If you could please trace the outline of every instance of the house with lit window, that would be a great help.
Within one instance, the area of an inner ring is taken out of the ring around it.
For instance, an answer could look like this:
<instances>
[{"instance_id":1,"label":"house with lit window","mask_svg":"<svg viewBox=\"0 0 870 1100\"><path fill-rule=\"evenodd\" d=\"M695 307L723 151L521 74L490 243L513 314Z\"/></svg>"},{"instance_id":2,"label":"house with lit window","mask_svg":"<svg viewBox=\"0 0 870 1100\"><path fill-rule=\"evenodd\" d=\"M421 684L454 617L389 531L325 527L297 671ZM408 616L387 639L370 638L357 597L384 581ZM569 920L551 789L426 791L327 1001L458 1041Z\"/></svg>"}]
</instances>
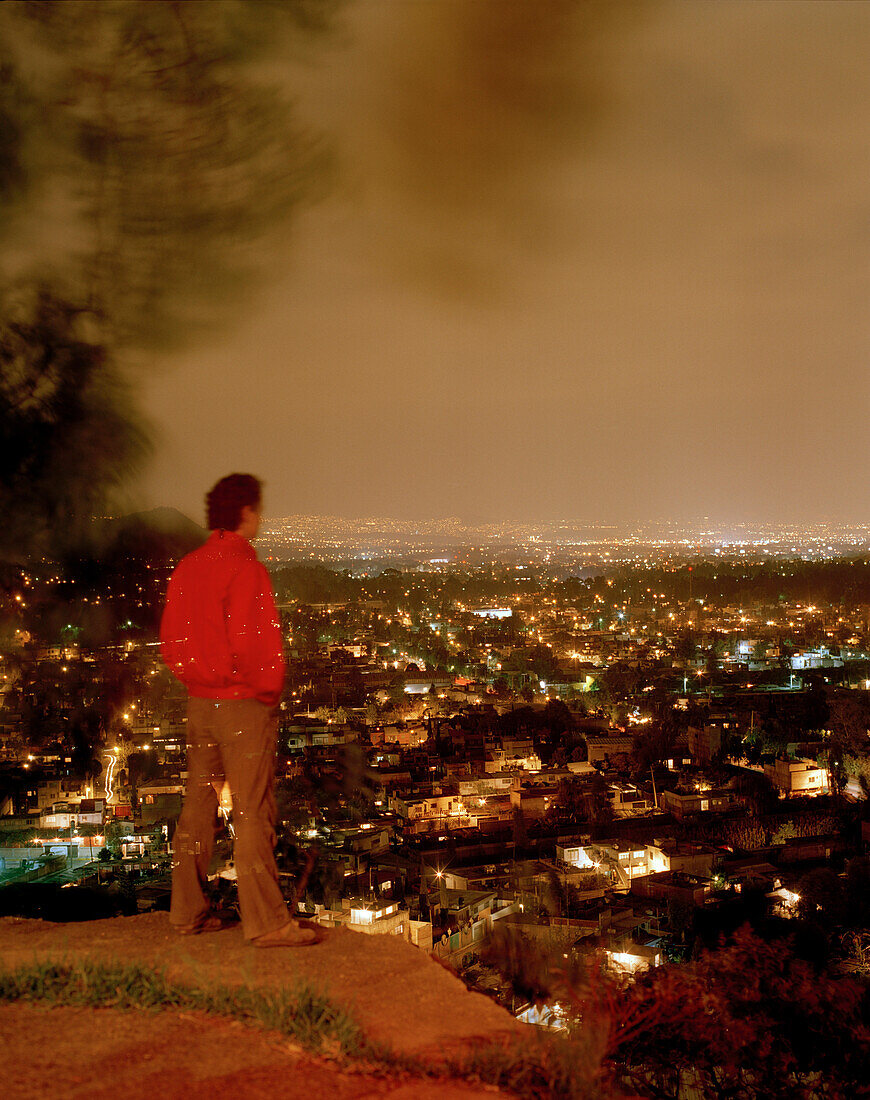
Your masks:
<instances>
[{"instance_id":1,"label":"house with lit window","mask_svg":"<svg viewBox=\"0 0 870 1100\"><path fill-rule=\"evenodd\" d=\"M443 883L440 888L439 899L445 926L439 953L443 955L451 952L469 949L475 945L479 947L492 928L494 922L516 912L515 904L498 898L497 891L492 889L474 890L449 888ZM445 880L451 876L444 876Z\"/></svg>"},{"instance_id":2,"label":"house with lit window","mask_svg":"<svg viewBox=\"0 0 870 1100\"><path fill-rule=\"evenodd\" d=\"M829 783L827 771L812 760L804 758L793 759L785 757L778 757L773 763L764 765L764 773L784 795L816 795L829 793Z\"/></svg>"},{"instance_id":3,"label":"house with lit window","mask_svg":"<svg viewBox=\"0 0 870 1100\"><path fill-rule=\"evenodd\" d=\"M726 789L693 789L688 791L678 790L666 790L659 793L659 806L661 810L672 815L679 820L690 816L708 812L721 813L729 811L735 804L734 793Z\"/></svg>"},{"instance_id":4,"label":"house with lit window","mask_svg":"<svg viewBox=\"0 0 870 1100\"><path fill-rule=\"evenodd\" d=\"M609 783L608 794L616 817L629 817L646 813L654 809L654 803L639 788L632 784L621 782Z\"/></svg>"},{"instance_id":5,"label":"house with lit window","mask_svg":"<svg viewBox=\"0 0 870 1100\"><path fill-rule=\"evenodd\" d=\"M43 811L62 798L64 793L63 785L61 779L47 779L39 782L34 790L28 791L28 807Z\"/></svg>"},{"instance_id":6,"label":"house with lit window","mask_svg":"<svg viewBox=\"0 0 870 1100\"><path fill-rule=\"evenodd\" d=\"M77 810L75 806L65 802L57 802L44 810L40 816L39 825L41 829L72 829L77 823Z\"/></svg>"},{"instance_id":7,"label":"house with lit window","mask_svg":"<svg viewBox=\"0 0 870 1100\"><path fill-rule=\"evenodd\" d=\"M627 891L635 878L670 871L676 871L710 877L717 854L711 846L675 840L671 838L656 838L653 843L633 843L621 841L599 842L594 844L581 842L565 843L556 847L557 858L570 866L582 869L594 869L609 877L614 887Z\"/></svg>"},{"instance_id":8,"label":"house with lit window","mask_svg":"<svg viewBox=\"0 0 870 1100\"><path fill-rule=\"evenodd\" d=\"M533 784L516 782L510 793L510 802L514 811L519 810L526 820L542 818L557 801L557 787L553 785Z\"/></svg>"},{"instance_id":9,"label":"house with lit window","mask_svg":"<svg viewBox=\"0 0 870 1100\"><path fill-rule=\"evenodd\" d=\"M183 802L183 784L180 777L175 781L155 781L144 784L139 788L139 821L142 826L148 826L158 823L175 821L180 815Z\"/></svg>"},{"instance_id":10,"label":"house with lit window","mask_svg":"<svg viewBox=\"0 0 870 1100\"><path fill-rule=\"evenodd\" d=\"M594 919L570 923L585 926L580 937L575 941L574 948L581 956L603 952L610 968L619 973L633 974L661 965L663 961L663 952L661 946L654 938L652 943L644 927L645 923L644 917L637 915L632 907L609 907L597 909Z\"/></svg>"},{"instance_id":11,"label":"house with lit window","mask_svg":"<svg viewBox=\"0 0 870 1100\"><path fill-rule=\"evenodd\" d=\"M416 832L426 831L433 828L446 829L466 827L476 825L476 817L470 817L470 811L479 800L472 800L471 809L457 791L443 794L419 795L398 794L390 797L389 807L403 823L406 828Z\"/></svg>"},{"instance_id":12,"label":"house with lit window","mask_svg":"<svg viewBox=\"0 0 870 1100\"><path fill-rule=\"evenodd\" d=\"M590 838L588 834L575 840L566 840L562 843L556 845L556 856L558 860L573 867L592 868L595 864L588 851Z\"/></svg>"},{"instance_id":13,"label":"house with lit window","mask_svg":"<svg viewBox=\"0 0 870 1100\"><path fill-rule=\"evenodd\" d=\"M336 723L329 719L325 720L320 718L306 715L295 715L292 719L281 723L279 734L290 751L300 751L305 748L338 746L355 739L353 735L349 734L346 725Z\"/></svg>"},{"instance_id":14,"label":"house with lit window","mask_svg":"<svg viewBox=\"0 0 870 1100\"><path fill-rule=\"evenodd\" d=\"M432 673L431 674L407 675L404 679L404 693L414 695L423 695L433 691L437 694L446 692L452 686L454 677L448 674Z\"/></svg>"},{"instance_id":15,"label":"house with lit window","mask_svg":"<svg viewBox=\"0 0 870 1100\"><path fill-rule=\"evenodd\" d=\"M356 827L347 827L333 830L332 839L348 857L347 864L352 869L358 870L367 864L369 858L389 850L390 829L384 826L376 827L367 821Z\"/></svg>"},{"instance_id":16,"label":"house with lit window","mask_svg":"<svg viewBox=\"0 0 870 1100\"><path fill-rule=\"evenodd\" d=\"M636 943L632 941L626 941L615 947L605 947L604 953L610 967L617 973L633 975L661 965L663 961L663 951L660 946L653 944L646 945Z\"/></svg>"},{"instance_id":17,"label":"house with lit window","mask_svg":"<svg viewBox=\"0 0 870 1100\"><path fill-rule=\"evenodd\" d=\"M590 852L596 862L610 868L613 872L618 885L622 886L637 875L649 874L649 853L647 845L643 843L635 844L625 841L611 841L590 846Z\"/></svg>"},{"instance_id":18,"label":"house with lit window","mask_svg":"<svg viewBox=\"0 0 870 1100\"><path fill-rule=\"evenodd\" d=\"M412 920L406 910L400 909L397 902L382 899L374 900L354 899L342 899L342 908L338 910L316 907L314 921L327 927L342 927L366 935L385 935L401 937L406 941L429 951L432 947L432 922Z\"/></svg>"},{"instance_id":19,"label":"house with lit window","mask_svg":"<svg viewBox=\"0 0 870 1100\"><path fill-rule=\"evenodd\" d=\"M513 776L510 772L495 771L497 772L488 772L483 776L465 777L458 780L458 789L460 795L471 803L482 798L504 795L509 795L511 789Z\"/></svg>"},{"instance_id":20,"label":"house with lit window","mask_svg":"<svg viewBox=\"0 0 870 1100\"><path fill-rule=\"evenodd\" d=\"M712 845L666 837L654 839L652 844L647 844L649 874L653 874L667 871L684 873L707 878L711 877L719 858L720 853Z\"/></svg>"}]
</instances>

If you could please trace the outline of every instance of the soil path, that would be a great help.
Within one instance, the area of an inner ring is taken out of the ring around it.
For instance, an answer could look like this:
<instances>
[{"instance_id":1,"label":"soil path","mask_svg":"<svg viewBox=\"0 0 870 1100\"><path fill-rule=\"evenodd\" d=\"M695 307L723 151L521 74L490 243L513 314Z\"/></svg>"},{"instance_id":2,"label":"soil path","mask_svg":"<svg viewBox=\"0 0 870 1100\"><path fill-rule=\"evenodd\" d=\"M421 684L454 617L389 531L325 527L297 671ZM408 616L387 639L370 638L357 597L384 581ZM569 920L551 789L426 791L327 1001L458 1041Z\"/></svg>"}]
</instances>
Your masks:
<instances>
[{"instance_id":1,"label":"soil path","mask_svg":"<svg viewBox=\"0 0 870 1100\"><path fill-rule=\"evenodd\" d=\"M2 1095L9 1100L144 1100L188 1100L198 1095L214 1100L303 1100L326 1096L338 1100L491 1100L501 1094L485 1087L442 1079L424 1079L342 1071L329 1061L310 1057L283 1036L235 1022L194 1013L75 1008L49 1008L37 1005L0 1004L0 1031L4 1055Z\"/></svg>"},{"instance_id":2,"label":"soil path","mask_svg":"<svg viewBox=\"0 0 870 1100\"><path fill-rule=\"evenodd\" d=\"M331 930L321 944L309 948L258 950L246 944L239 928L194 937L180 937L171 931L165 912L63 925L17 918L0 918L0 967L5 970L44 960L74 962L88 957L103 962L136 963L165 973L168 979L201 987L242 985L262 989L307 985L353 1016L368 1038L400 1054L410 1054L436 1067L447 1053L466 1051L483 1041L513 1044L528 1038L528 1030L487 997L468 991L459 979L420 950L393 937L368 936L341 929ZM395 1100L447 1100L497 1095L494 1089L447 1081L398 1081L373 1074L345 1073L327 1061L310 1058L281 1037L247 1025L191 1013L65 1008L4 1004L0 1034L13 1045L3 1063L17 1074L3 1095L22 1099L51 1096L56 1100L124 1096L124 1100L182 1099L206 1087L210 1099L322 1095L327 1085L336 1100L389 1097Z\"/></svg>"}]
</instances>

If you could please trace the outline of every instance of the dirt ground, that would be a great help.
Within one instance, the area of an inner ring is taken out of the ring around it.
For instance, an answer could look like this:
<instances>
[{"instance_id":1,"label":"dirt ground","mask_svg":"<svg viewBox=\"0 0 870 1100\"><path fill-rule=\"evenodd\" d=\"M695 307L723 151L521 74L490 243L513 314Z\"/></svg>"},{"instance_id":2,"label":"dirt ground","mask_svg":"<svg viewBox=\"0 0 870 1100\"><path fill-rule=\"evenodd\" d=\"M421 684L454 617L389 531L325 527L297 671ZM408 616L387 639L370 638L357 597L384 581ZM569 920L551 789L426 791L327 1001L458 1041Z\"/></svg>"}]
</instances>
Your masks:
<instances>
[{"instance_id":1,"label":"dirt ground","mask_svg":"<svg viewBox=\"0 0 870 1100\"><path fill-rule=\"evenodd\" d=\"M180 937L171 931L165 912L62 925L19 918L0 918L0 965L5 970L43 960L72 962L81 959L134 963L165 972L170 979L192 985L243 985L262 989L306 984L352 1015L370 1039L437 1067L445 1053L469 1049L485 1039L511 1043L528 1036L528 1030L487 997L468 991L461 981L419 949L392 937L368 936L341 929L330 931L322 943L309 948L258 950L246 944L239 928L193 937ZM207 1087L209 1099L313 1096L328 1088L335 1100L389 1097L393 1100L447 1100L498 1095L493 1088L439 1080L398 1080L373 1073L347 1073L325 1059L312 1058L281 1036L248 1025L192 1013L66 1008L8 1004L0 1006L4 1074L13 1066L13 1076L0 1091L12 1100L51 1096L56 1100L123 1096L125 1100L184 1097Z\"/></svg>"},{"instance_id":2,"label":"dirt ground","mask_svg":"<svg viewBox=\"0 0 870 1100\"><path fill-rule=\"evenodd\" d=\"M368 1072L345 1072L329 1061L308 1056L283 1036L240 1023L194 1013L133 1011L113 1009L55 1008L23 1004L0 1004L0 1045L4 1051L2 1095L9 1100L144 1100L186 1100L201 1094L212 1100L308 1100L321 1095L334 1100L487 1100L500 1095L495 1089L447 1080L389 1076Z\"/></svg>"}]
</instances>

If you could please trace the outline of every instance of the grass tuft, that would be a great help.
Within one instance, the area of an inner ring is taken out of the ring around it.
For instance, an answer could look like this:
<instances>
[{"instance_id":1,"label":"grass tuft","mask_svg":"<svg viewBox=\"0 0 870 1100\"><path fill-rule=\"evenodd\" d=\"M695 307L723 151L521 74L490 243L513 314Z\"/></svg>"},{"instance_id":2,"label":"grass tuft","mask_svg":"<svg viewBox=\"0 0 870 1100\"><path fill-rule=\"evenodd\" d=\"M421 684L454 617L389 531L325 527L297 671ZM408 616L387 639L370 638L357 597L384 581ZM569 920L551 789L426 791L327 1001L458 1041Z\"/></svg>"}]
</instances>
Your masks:
<instances>
[{"instance_id":1,"label":"grass tuft","mask_svg":"<svg viewBox=\"0 0 870 1100\"><path fill-rule=\"evenodd\" d=\"M134 964L114 964L85 960L77 963L40 962L0 974L0 1001L24 1000L59 1006L130 1008L152 1010L171 1008L194 1010L255 1023L286 1035L306 1048L335 1050L346 1056L368 1055L368 1045L359 1027L353 1019L307 986L274 990L259 990L248 987L209 986L197 987L169 981L162 971L151 971Z\"/></svg>"},{"instance_id":2,"label":"grass tuft","mask_svg":"<svg viewBox=\"0 0 870 1100\"><path fill-rule=\"evenodd\" d=\"M151 1010L170 1009L193 1010L248 1022L282 1033L316 1055L355 1061L368 1072L400 1073L432 1078L448 1076L495 1086L525 1100L603 1100L607 1093L589 1072L590 1061L571 1039L530 1031L527 1041L478 1043L468 1052L448 1055L435 1066L412 1055L404 1055L367 1039L353 1018L309 986L301 985L289 989L263 990L245 986L191 985L170 981L162 971L151 971L139 965L84 960L75 962L36 962L0 974L0 1000L37 1002L53 1006L104 1007Z\"/></svg>"},{"instance_id":3,"label":"grass tuft","mask_svg":"<svg viewBox=\"0 0 870 1100\"><path fill-rule=\"evenodd\" d=\"M458 1077L496 1086L515 1096L537 1100L605 1100L611 1094L597 1075L598 1066L586 1056L586 1051L572 1038L560 1033L542 1032L530 1029L528 1038L523 1041L479 1043L468 1052L449 1058L445 1064L450 1073Z\"/></svg>"}]
</instances>

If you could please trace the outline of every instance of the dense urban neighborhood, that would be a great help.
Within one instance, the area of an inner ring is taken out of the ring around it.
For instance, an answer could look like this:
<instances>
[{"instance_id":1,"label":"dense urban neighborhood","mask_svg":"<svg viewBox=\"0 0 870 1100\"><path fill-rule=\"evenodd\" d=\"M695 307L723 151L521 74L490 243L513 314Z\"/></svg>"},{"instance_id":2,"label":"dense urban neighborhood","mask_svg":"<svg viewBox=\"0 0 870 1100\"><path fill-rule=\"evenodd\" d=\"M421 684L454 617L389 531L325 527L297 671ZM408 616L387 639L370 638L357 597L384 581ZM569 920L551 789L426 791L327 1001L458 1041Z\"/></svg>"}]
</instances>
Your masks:
<instances>
[{"instance_id":1,"label":"dense urban neighborhood","mask_svg":"<svg viewBox=\"0 0 870 1100\"><path fill-rule=\"evenodd\" d=\"M523 1018L558 1025L558 1008L513 967L505 943L577 959L601 952L614 972L626 977L690 960L745 924L768 936L774 924L799 929L814 960L865 976L870 965L870 870L866 856L870 767L870 566L865 562L660 557L577 574L495 563L467 569L445 560L402 569L368 564L363 573L289 560L272 568L289 669L279 710L278 853L286 895L300 913L326 926L401 937L440 959ZM62 920L167 907L172 840L185 780L185 698L161 661L156 634L166 577L195 530L177 527L171 537L141 521L118 534L117 558L20 572L5 597L0 722L0 910ZM224 789L213 883L216 898L233 906L232 798Z\"/></svg>"}]
</instances>

